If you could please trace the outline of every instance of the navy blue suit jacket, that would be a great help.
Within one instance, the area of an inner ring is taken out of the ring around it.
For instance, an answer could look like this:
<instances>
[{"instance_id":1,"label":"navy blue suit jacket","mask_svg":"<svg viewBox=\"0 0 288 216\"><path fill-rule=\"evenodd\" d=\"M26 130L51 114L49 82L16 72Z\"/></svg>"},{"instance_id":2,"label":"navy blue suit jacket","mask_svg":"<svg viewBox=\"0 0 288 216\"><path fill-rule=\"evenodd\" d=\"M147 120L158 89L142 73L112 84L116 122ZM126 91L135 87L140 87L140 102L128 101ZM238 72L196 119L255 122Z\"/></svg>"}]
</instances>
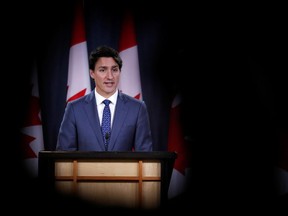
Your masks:
<instances>
[{"instance_id":1,"label":"navy blue suit jacket","mask_svg":"<svg viewBox=\"0 0 288 216\"><path fill-rule=\"evenodd\" d=\"M94 91L76 100L72 101L67 104L62 122L60 128L58 136L56 150L71 151L105 151L104 143L95 98L95 92ZM144 102L119 92L115 109L114 119L109 143L108 147L108 151L152 151L152 140L148 112Z\"/></svg>"}]
</instances>

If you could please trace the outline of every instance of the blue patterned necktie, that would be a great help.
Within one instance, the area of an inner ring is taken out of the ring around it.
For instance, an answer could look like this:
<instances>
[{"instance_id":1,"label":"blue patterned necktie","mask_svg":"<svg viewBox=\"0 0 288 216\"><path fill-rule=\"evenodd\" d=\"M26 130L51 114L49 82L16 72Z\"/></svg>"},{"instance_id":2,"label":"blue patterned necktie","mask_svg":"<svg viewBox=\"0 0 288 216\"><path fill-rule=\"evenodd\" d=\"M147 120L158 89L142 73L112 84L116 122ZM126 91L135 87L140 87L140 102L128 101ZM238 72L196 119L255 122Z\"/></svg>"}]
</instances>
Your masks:
<instances>
[{"instance_id":1,"label":"blue patterned necktie","mask_svg":"<svg viewBox=\"0 0 288 216\"><path fill-rule=\"evenodd\" d=\"M105 105L103 112L102 123L102 134L104 139L105 147L106 152L108 149L108 145L111 133L111 115L109 105L111 101L106 99L103 102Z\"/></svg>"}]
</instances>

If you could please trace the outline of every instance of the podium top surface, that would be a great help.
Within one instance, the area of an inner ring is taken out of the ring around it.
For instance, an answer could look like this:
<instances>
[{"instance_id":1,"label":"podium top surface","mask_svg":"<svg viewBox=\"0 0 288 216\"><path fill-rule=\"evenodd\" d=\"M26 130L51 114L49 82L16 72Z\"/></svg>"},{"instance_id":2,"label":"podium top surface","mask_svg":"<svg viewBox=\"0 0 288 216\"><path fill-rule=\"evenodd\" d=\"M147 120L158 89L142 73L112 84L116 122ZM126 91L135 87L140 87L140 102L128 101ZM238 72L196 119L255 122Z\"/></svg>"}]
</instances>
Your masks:
<instances>
[{"instance_id":1,"label":"podium top surface","mask_svg":"<svg viewBox=\"0 0 288 216\"><path fill-rule=\"evenodd\" d=\"M126 152L114 151L110 152L90 151L40 151L39 154L39 158L62 159L72 159L70 158L79 159L167 159L171 160L170 159L174 160L177 156L176 152L161 151L143 152Z\"/></svg>"}]
</instances>

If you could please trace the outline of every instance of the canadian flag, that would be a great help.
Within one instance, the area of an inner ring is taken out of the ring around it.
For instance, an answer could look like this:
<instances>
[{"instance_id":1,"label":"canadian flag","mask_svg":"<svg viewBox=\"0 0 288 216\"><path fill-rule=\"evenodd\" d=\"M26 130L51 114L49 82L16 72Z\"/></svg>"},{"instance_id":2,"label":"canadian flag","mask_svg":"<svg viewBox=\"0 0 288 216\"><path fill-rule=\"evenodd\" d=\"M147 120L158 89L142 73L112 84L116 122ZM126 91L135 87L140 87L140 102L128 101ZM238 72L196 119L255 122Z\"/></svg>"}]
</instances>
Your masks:
<instances>
[{"instance_id":1,"label":"canadian flag","mask_svg":"<svg viewBox=\"0 0 288 216\"><path fill-rule=\"evenodd\" d=\"M91 91L91 88L89 72L88 53L87 48L86 37L84 27L83 1L80 0L76 1L75 14L73 26L71 45L70 49L69 58L68 72L67 91L67 97L66 101L68 102L78 98L85 95Z\"/></svg>"},{"instance_id":2,"label":"canadian flag","mask_svg":"<svg viewBox=\"0 0 288 216\"><path fill-rule=\"evenodd\" d=\"M23 127L21 129L21 139L23 162L24 167L28 173L32 177L38 177L38 155L39 151L44 150L43 132L42 128L41 113L39 97L38 78L36 63L32 66L34 67L32 71L31 78L31 94L29 99L28 104L27 114L23 123Z\"/></svg>"},{"instance_id":3,"label":"canadian flag","mask_svg":"<svg viewBox=\"0 0 288 216\"><path fill-rule=\"evenodd\" d=\"M124 16L122 26L122 30L120 35L119 48L119 53L123 61L123 66L121 71L121 75L118 86L121 91L135 98L142 100L142 95L141 84L139 64L138 55L138 51L134 26L134 22L133 17L131 13L127 11Z\"/></svg>"},{"instance_id":4,"label":"canadian flag","mask_svg":"<svg viewBox=\"0 0 288 216\"><path fill-rule=\"evenodd\" d=\"M184 134L182 129L182 125L180 121L180 117L181 99L180 95L176 95L172 103L170 114L170 119L168 133L168 151L175 152L177 153L177 157L175 161L168 192L168 199L173 198L184 193L187 186L189 180L190 170L190 164L189 159L190 155L190 151L188 139L184 137Z\"/></svg>"}]
</instances>

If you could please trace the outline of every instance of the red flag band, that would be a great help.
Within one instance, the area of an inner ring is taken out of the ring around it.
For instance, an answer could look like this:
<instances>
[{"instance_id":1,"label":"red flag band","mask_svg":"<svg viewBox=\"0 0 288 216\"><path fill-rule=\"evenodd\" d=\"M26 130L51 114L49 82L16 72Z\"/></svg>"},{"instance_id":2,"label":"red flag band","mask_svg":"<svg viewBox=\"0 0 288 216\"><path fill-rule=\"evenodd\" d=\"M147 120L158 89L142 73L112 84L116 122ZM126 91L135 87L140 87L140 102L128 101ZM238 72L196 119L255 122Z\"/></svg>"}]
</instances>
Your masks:
<instances>
[{"instance_id":1,"label":"red flag band","mask_svg":"<svg viewBox=\"0 0 288 216\"><path fill-rule=\"evenodd\" d=\"M142 99L142 94L140 74L138 55L138 51L135 32L134 21L132 15L128 11L124 17L121 34L120 36L119 49L120 55L124 63L122 68L121 75L119 83L119 87L120 91L138 99Z\"/></svg>"},{"instance_id":2,"label":"red flag band","mask_svg":"<svg viewBox=\"0 0 288 216\"><path fill-rule=\"evenodd\" d=\"M68 74L67 93L67 102L78 98L85 95L91 91L91 88L89 72L88 53L85 33L84 22L83 8L82 1L78 0L76 3L75 13L72 34L71 44L69 56Z\"/></svg>"}]
</instances>

